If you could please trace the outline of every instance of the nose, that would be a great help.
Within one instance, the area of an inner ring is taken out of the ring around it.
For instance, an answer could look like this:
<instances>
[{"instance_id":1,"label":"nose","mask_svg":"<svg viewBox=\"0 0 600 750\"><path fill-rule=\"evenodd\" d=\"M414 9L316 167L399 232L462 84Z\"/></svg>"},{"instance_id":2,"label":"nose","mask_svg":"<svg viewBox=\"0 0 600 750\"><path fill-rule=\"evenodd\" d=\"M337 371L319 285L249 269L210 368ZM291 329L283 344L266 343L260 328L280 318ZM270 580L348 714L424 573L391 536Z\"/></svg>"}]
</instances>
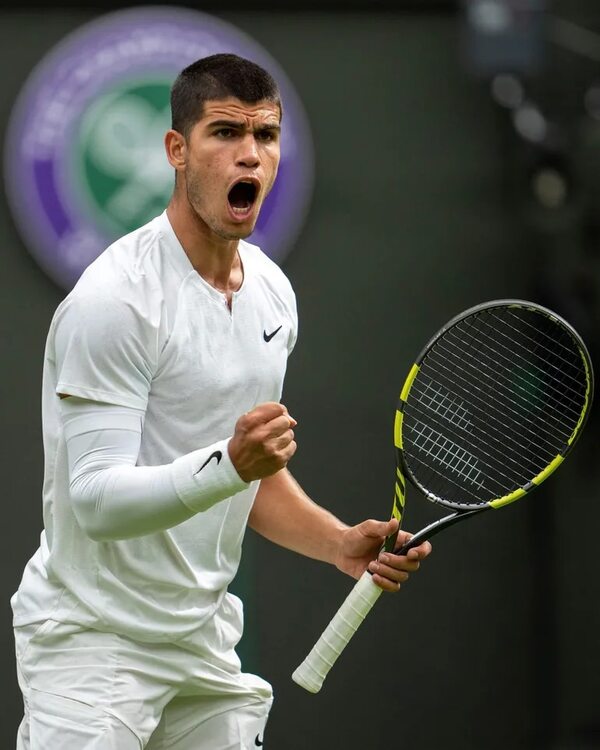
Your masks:
<instances>
[{"instance_id":1,"label":"nose","mask_svg":"<svg viewBox=\"0 0 600 750\"><path fill-rule=\"evenodd\" d=\"M248 133L240 142L240 147L237 158L237 162L238 166L242 166L248 168L254 168L259 165L260 161L256 140L253 133Z\"/></svg>"}]
</instances>

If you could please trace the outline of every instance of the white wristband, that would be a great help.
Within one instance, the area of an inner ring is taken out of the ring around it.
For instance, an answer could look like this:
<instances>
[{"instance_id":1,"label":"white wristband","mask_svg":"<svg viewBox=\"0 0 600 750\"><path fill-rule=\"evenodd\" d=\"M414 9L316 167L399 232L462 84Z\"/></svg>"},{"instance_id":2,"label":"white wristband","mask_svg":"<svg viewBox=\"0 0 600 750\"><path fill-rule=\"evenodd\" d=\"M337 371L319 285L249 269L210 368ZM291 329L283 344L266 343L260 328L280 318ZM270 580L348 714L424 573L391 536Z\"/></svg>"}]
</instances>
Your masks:
<instances>
[{"instance_id":1,"label":"white wristband","mask_svg":"<svg viewBox=\"0 0 600 750\"><path fill-rule=\"evenodd\" d=\"M176 491L182 502L194 512L202 511L250 486L250 485L240 478L230 458L228 451L229 438L205 448L194 451L179 458L173 462L173 480Z\"/></svg>"}]
</instances>

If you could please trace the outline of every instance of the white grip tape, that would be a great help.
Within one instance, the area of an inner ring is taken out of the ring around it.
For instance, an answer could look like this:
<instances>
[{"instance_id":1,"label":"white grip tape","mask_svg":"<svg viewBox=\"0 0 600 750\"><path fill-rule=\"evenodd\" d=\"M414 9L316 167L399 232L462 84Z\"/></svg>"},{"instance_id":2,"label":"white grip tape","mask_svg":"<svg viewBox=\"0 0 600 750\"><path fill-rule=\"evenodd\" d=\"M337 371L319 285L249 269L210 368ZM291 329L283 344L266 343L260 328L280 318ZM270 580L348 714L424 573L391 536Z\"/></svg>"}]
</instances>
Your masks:
<instances>
[{"instance_id":1,"label":"white grip tape","mask_svg":"<svg viewBox=\"0 0 600 750\"><path fill-rule=\"evenodd\" d=\"M310 652L305 659L293 673L292 678L296 683L310 692L317 693L320 689L325 678L339 656L383 591L373 583L371 575L366 571L353 588Z\"/></svg>"}]
</instances>

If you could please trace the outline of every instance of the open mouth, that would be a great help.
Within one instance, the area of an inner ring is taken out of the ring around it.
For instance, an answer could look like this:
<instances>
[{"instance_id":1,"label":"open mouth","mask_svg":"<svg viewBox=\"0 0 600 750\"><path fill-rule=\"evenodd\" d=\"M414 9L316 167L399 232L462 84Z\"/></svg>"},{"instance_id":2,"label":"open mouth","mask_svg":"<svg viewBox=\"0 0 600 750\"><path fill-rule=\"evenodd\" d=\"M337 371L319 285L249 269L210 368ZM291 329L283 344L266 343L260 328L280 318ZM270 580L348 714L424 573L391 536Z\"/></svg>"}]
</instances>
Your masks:
<instances>
[{"instance_id":1,"label":"open mouth","mask_svg":"<svg viewBox=\"0 0 600 750\"><path fill-rule=\"evenodd\" d=\"M257 186L252 181L246 180L241 180L232 187L228 194L228 200L234 214L243 215L247 214L251 209L255 201L257 194Z\"/></svg>"}]
</instances>

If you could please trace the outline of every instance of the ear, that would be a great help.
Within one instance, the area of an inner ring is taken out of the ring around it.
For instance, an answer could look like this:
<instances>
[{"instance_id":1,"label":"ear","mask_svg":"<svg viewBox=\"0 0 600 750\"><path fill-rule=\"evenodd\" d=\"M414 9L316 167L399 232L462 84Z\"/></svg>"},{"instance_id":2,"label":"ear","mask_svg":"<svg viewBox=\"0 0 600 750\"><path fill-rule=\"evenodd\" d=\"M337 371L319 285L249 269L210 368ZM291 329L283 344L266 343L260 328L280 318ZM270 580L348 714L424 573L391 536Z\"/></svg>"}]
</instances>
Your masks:
<instances>
[{"instance_id":1,"label":"ear","mask_svg":"<svg viewBox=\"0 0 600 750\"><path fill-rule=\"evenodd\" d=\"M165 135L164 141L167 158L170 164L175 170L180 171L185 170L187 151L186 140L182 134L170 128Z\"/></svg>"}]
</instances>

